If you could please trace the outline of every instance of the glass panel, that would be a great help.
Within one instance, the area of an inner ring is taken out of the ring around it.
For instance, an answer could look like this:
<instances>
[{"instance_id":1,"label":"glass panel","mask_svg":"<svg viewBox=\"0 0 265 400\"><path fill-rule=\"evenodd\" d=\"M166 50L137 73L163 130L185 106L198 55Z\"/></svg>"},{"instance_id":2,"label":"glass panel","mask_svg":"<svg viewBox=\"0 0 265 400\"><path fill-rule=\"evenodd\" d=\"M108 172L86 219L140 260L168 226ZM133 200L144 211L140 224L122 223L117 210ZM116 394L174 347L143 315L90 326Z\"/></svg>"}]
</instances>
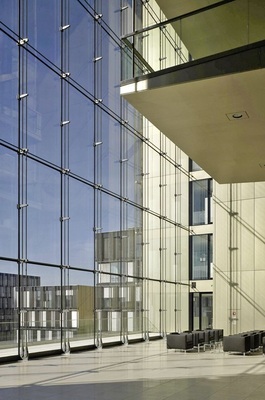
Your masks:
<instances>
[{"instance_id":1,"label":"glass panel","mask_svg":"<svg viewBox=\"0 0 265 400\"><path fill-rule=\"evenodd\" d=\"M15 307L15 295L16 289L18 285L18 274L17 264L5 261L0 261L0 314L1 318L0 323L0 358L12 355L18 355L18 313Z\"/></svg>"},{"instance_id":2,"label":"glass panel","mask_svg":"<svg viewBox=\"0 0 265 400\"><path fill-rule=\"evenodd\" d=\"M126 309L127 307L126 313L127 321L126 331L128 332L129 338L138 337L142 337L143 327L143 311L142 313L143 305L143 284L142 280L139 280L135 278L131 278L127 280L129 281L127 285L129 292L129 299ZM137 273L137 266L131 265L134 263L128 263L128 272L130 273L132 269L132 273Z\"/></svg>"},{"instance_id":3,"label":"glass panel","mask_svg":"<svg viewBox=\"0 0 265 400\"><path fill-rule=\"evenodd\" d=\"M211 178L209 181L209 196L210 196L208 200L208 204L209 212L208 211L209 218L208 216L209 220L209 223L213 223L213 199L212 195L213 191L213 181Z\"/></svg>"},{"instance_id":4,"label":"glass panel","mask_svg":"<svg viewBox=\"0 0 265 400\"><path fill-rule=\"evenodd\" d=\"M121 330L122 322L121 311L102 311L102 318L101 320L103 343L105 343L122 340L121 339ZM115 298L117 294L115 292Z\"/></svg>"},{"instance_id":5,"label":"glass panel","mask_svg":"<svg viewBox=\"0 0 265 400\"><path fill-rule=\"evenodd\" d=\"M17 32L18 30L18 4L18 0L1 0L1 21L11 29L12 31ZM5 59L7 59L6 56Z\"/></svg>"},{"instance_id":6,"label":"glass panel","mask_svg":"<svg viewBox=\"0 0 265 400\"><path fill-rule=\"evenodd\" d=\"M48 267L27 265L27 275L22 276L22 284L20 292L20 305L23 312L21 318L21 346L27 346L29 353L38 352L53 349L60 349L61 345L61 281L61 272L59 268L54 268ZM15 308L19 308L18 297L18 292L17 290L15 301Z\"/></svg>"},{"instance_id":7,"label":"glass panel","mask_svg":"<svg viewBox=\"0 0 265 400\"><path fill-rule=\"evenodd\" d=\"M148 268L147 275L147 277L158 279L160 279L160 224L160 219L151 215L149 217L149 239L148 237L149 244L147 244L149 253L149 260L147 268Z\"/></svg>"},{"instance_id":8,"label":"glass panel","mask_svg":"<svg viewBox=\"0 0 265 400\"><path fill-rule=\"evenodd\" d=\"M210 263L209 268L210 266L209 271L209 278L213 279L213 235L209 235L209 265Z\"/></svg>"},{"instance_id":9,"label":"glass panel","mask_svg":"<svg viewBox=\"0 0 265 400\"><path fill-rule=\"evenodd\" d=\"M190 171L193 172L202 170L202 168L194 161L190 159Z\"/></svg>"},{"instance_id":10,"label":"glass panel","mask_svg":"<svg viewBox=\"0 0 265 400\"><path fill-rule=\"evenodd\" d=\"M174 254L176 250L175 248L176 240L176 230L174 226L168 223L165 226L165 230L164 234L166 239L165 262L165 276L166 280L174 282L176 278L176 263L175 254Z\"/></svg>"},{"instance_id":11,"label":"glass panel","mask_svg":"<svg viewBox=\"0 0 265 400\"><path fill-rule=\"evenodd\" d=\"M175 285L166 283L165 287L166 307L166 332L172 332L176 331L176 320L175 316L176 302L176 291L175 293L176 288Z\"/></svg>"},{"instance_id":12,"label":"glass panel","mask_svg":"<svg viewBox=\"0 0 265 400\"><path fill-rule=\"evenodd\" d=\"M166 161L166 172L167 176L166 177L165 196L165 215L174 222L176 219L176 202L177 200L175 195L176 193L176 176L175 174L176 170L175 166L170 163Z\"/></svg>"},{"instance_id":13,"label":"glass panel","mask_svg":"<svg viewBox=\"0 0 265 400\"><path fill-rule=\"evenodd\" d=\"M160 199L160 191L161 189L159 185L160 185L160 155L152 149L149 149L149 169L150 173L147 180L149 199L149 208L153 211L160 213L161 202Z\"/></svg>"},{"instance_id":14,"label":"glass panel","mask_svg":"<svg viewBox=\"0 0 265 400\"><path fill-rule=\"evenodd\" d=\"M70 314L68 319L69 335L71 345L71 349L77 346L90 345L94 345L94 295L95 291L94 286L94 274L92 273L70 270L69 273L70 284L69 299L71 301L69 309Z\"/></svg>"},{"instance_id":15,"label":"glass panel","mask_svg":"<svg viewBox=\"0 0 265 400\"><path fill-rule=\"evenodd\" d=\"M194 293L192 294L193 306L192 304L193 312L193 330L200 329L200 293Z\"/></svg>"},{"instance_id":16,"label":"glass panel","mask_svg":"<svg viewBox=\"0 0 265 400\"><path fill-rule=\"evenodd\" d=\"M18 226L17 207L17 201L18 197L17 192L17 154L0 145L0 197L1 201L0 216L0 255L6 257L17 257L17 244L18 240L17 233Z\"/></svg>"},{"instance_id":17,"label":"glass panel","mask_svg":"<svg viewBox=\"0 0 265 400\"><path fill-rule=\"evenodd\" d=\"M126 196L132 201L142 205L143 186L142 165L142 141L134 136L127 133L126 136L126 148L127 146L126 155L127 160L128 158L127 167L127 172L124 181L124 185L126 192ZM134 185L129 183L134 181Z\"/></svg>"},{"instance_id":18,"label":"glass panel","mask_svg":"<svg viewBox=\"0 0 265 400\"><path fill-rule=\"evenodd\" d=\"M28 110L27 108L28 118L27 134L28 146L30 152L55 164L60 165L60 140L61 136L60 121L61 117L60 102L61 93L60 92L60 78L52 72L35 58L28 54L28 89L29 95L27 99Z\"/></svg>"},{"instance_id":19,"label":"glass panel","mask_svg":"<svg viewBox=\"0 0 265 400\"><path fill-rule=\"evenodd\" d=\"M211 294L206 294L202 293L201 296L201 329L212 328L213 320L213 303L212 305L213 295Z\"/></svg>"},{"instance_id":20,"label":"glass panel","mask_svg":"<svg viewBox=\"0 0 265 400\"><path fill-rule=\"evenodd\" d=\"M17 78L18 74L18 46L9 38L0 31L0 52L6 56L1 58L0 67L1 80L0 81L0 138L16 146L18 138L18 102L17 98L18 84Z\"/></svg>"},{"instance_id":21,"label":"glass panel","mask_svg":"<svg viewBox=\"0 0 265 400\"><path fill-rule=\"evenodd\" d=\"M60 177L59 173L32 160L28 159L28 177L27 181L28 201L29 205L27 209L28 217L28 259L60 264Z\"/></svg>"},{"instance_id":22,"label":"glass panel","mask_svg":"<svg viewBox=\"0 0 265 400\"><path fill-rule=\"evenodd\" d=\"M70 228L69 241L70 265L76 266L84 268L94 269L94 234L93 230L94 218L94 190L90 187L82 183L72 179L70 179L69 200L70 206Z\"/></svg>"},{"instance_id":23,"label":"glass panel","mask_svg":"<svg viewBox=\"0 0 265 400\"><path fill-rule=\"evenodd\" d=\"M101 210L101 216L102 224L101 228L103 232L120 232L120 201L117 199L109 195L102 193Z\"/></svg>"},{"instance_id":24,"label":"glass panel","mask_svg":"<svg viewBox=\"0 0 265 400\"><path fill-rule=\"evenodd\" d=\"M106 114L102 112L102 119L103 117L102 126L102 166L101 164L102 182L103 186L107 188L116 193L120 193L120 169L123 164L128 162L126 158L121 159L120 152L120 125Z\"/></svg>"},{"instance_id":25,"label":"glass panel","mask_svg":"<svg viewBox=\"0 0 265 400\"><path fill-rule=\"evenodd\" d=\"M210 180L200 180L198 181L191 182L192 207L191 214L191 225L201 225L209 223L209 215L211 215L209 208L211 205L210 199L212 195L211 185L209 189L209 184Z\"/></svg>"},{"instance_id":26,"label":"glass panel","mask_svg":"<svg viewBox=\"0 0 265 400\"><path fill-rule=\"evenodd\" d=\"M28 35L30 44L53 63L59 66L61 62L60 55L60 40L61 36L60 27L60 0L56 0L45 2L35 0L31 0L30 5L27 9L28 13Z\"/></svg>"},{"instance_id":27,"label":"glass panel","mask_svg":"<svg viewBox=\"0 0 265 400\"><path fill-rule=\"evenodd\" d=\"M71 77L92 94L94 91L94 83L93 79L94 73L94 65L93 58L95 57L94 52L94 18L87 12L85 10L79 2L74 1L70 1L69 6L70 22L71 26L69 29L70 40L69 41L69 53L70 61L69 59Z\"/></svg>"},{"instance_id":28,"label":"glass panel","mask_svg":"<svg viewBox=\"0 0 265 400\"><path fill-rule=\"evenodd\" d=\"M70 114L71 122L69 126L70 131L69 140L69 163L71 172L93 182L94 180L94 108L92 103L88 101L88 99L75 90L70 87L69 89L70 93ZM100 146L95 148L97 151Z\"/></svg>"},{"instance_id":29,"label":"glass panel","mask_svg":"<svg viewBox=\"0 0 265 400\"><path fill-rule=\"evenodd\" d=\"M149 336L155 336L159 334L160 334L160 324L161 312L159 311L161 307L160 306L160 282L151 281L147 281L147 300L146 304L147 314L146 320L145 322Z\"/></svg>"},{"instance_id":30,"label":"glass panel","mask_svg":"<svg viewBox=\"0 0 265 400\"><path fill-rule=\"evenodd\" d=\"M102 74L102 89L103 97L102 95L104 105L111 107L112 111L119 115L121 114L120 105L120 83L121 73L120 50L118 46L117 47L117 42L110 38L106 32L102 32L102 45L101 54L103 57L101 61L104 66L104 70L108 72Z\"/></svg>"},{"instance_id":31,"label":"glass panel","mask_svg":"<svg viewBox=\"0 0 265 400\"><path fill-rule=\"evenodd\" d=\"M181 19L181 23L177 31L184 45L189 49L192 59L197 59L239 47L251 43L249 42L248 27L250 14L248 9L255 0L235 0L229 4L225 4L209 10ZM209 28L211 31L211 35L209 35Z\"/></svg>"},{"instance_id":32,"label":"glass panel","mask_svg":"<svg viewBox=\"0 0 265 400\"><path fill-rule=\"evenodd\" d=\"M235 0L227 4L223 4L188 16L175 16L175 21L167 22L166 20L163 25L157 26L152 22L153 27L142 32L123 37L124 43L127 47L126 57L127 61L129 51L133 60L133 77L181 64L194 60L209 56L256 42L264 40L265 36L265 30L263 22L265 17L265 9L261 1L258 5L256 0ZM209 36L209 28L211 32Z\"/></svg>"},{"instance_id":33,"label":"glass panel","mask_svg":"<svg viewBox=\"0 0 265 400\"><path fill-rule=\"evenodd\" d=\"M113 32L114 30L115 34L119 36L120 32L120 17L119 12L121 8L121 4L120 0L113 0L110 2L98 2L102 4L101 7L100 11L103 14L105 23L113 27ZM131 0L129 0L130 3ZM127 5L127 0L126 3Z\"/></svg>"},{"instance_id":34,"label":"glass panel","mask_svg":"<svg viewBox=\"0 0 265 400\"><path fill-rule=\"evenodd\" d=\"M96 250L97 272L98 270L96 285L96 325L97 345L101 345L103 341L120 340L122 324L120 287L121 279L120 275L121 273L122 240L127 240L127 234L120 232L120 201L108 195L101 193L101 225L96 232Z\"/></svg>"},{"instance_id":35,"label":"glass panel","mask_svg":"<svg viewBox=\"0 0 265 400\"><path fill-rule=\"evenodd\" d=\"M196 236L192 236L192 279L209 279L209 272L210 260L212 256L209 257L210 248L209 247L209 235L198 235Z\"/></svg>"}]
</instances>

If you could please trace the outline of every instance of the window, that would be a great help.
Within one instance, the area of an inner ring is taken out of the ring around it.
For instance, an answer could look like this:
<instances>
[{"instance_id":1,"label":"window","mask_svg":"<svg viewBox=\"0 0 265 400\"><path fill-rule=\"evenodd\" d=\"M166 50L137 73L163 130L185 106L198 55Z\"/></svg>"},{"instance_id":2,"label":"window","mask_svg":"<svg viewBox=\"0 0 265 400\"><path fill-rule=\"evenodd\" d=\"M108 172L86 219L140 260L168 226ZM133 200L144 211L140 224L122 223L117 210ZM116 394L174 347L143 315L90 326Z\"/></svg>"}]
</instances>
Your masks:
<instances>
[{"instance_id":1,"label":"window","mask_svg":"<svg viewBox=\"0 0 265 400\"><path fill-rule=\"evenodd\" d=\"M190 172L201 171L202 169L196 162L191 159L189 159L189 170Z\"/></svg>"},{"instance_id":2,"label":"window","mask_svg":"<svg viewBox=\"0 0 265 400\"><path fill-rule=\"evenodd\" d=\"M212 234L201 235L191 236L191 244L190 259L191 269L190 267L191 273L191 280L204 280L212 278Z\"/></svg>"},{"instance_id":3,"label":"window","mask_svg":"<svg viewBox=\"0 0 265 400\"><path fill-rule=\"evenodd\" d=\"M201 180L191 182L190 190L191 192L191 197L190 218L190 225L202 225L212 223L212 212L211 208L212 198L212 179L207 179Z\"/></svg>"},{"instance_id":4,"label":"window","mask_svg":"<svg viewBox=\"0 0 265 400\"><path fill-rule=\"evenodd\" d=\"M191 293L190 301L190 329L193 330L197 329L204 330L202 329L212 328L213 310L213 293L205 293Z\"/></svg>"}]
</instances>

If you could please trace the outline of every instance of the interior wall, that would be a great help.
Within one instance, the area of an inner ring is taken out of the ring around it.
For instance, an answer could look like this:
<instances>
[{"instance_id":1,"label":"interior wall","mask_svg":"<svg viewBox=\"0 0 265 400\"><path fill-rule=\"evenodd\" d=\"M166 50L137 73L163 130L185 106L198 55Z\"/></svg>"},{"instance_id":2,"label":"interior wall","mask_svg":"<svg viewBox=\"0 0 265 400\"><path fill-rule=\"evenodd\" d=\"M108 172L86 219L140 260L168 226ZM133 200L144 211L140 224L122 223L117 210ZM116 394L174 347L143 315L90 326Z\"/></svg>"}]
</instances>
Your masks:
<instances>
[{"instance_id":1,"label":"interior wall","mask_svg":"<svg viewBox=\"0 0 265 400\"><path fill-rule=\"evenodd\" d=\"M214 312L215 326L224 327L226 335L255 329L263 329L265 325L265 294L264 290L265 272L265 229L264 225L265 207L265 182L253 183L222 185L215 184L214 191L214 213L215 217L214 252Z\"/></svg>"}]
</instances>

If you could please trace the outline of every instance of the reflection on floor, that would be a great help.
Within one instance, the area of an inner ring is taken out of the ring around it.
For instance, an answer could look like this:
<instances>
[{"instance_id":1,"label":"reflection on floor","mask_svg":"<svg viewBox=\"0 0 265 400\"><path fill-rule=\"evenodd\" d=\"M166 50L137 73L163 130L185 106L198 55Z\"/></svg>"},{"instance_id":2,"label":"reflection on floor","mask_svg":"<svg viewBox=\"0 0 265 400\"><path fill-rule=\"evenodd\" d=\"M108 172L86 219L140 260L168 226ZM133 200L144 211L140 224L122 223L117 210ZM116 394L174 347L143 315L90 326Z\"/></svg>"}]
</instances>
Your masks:
<instances>
[{"instance_id":1,"label":"reflection on floor","mask_svg":"<svg viewBox=\"0 0 265 400\"><path fill-rule=\"evenodd\" d=\"M159 400L264 400L265 392L265 357L259 352L244 356L237 354L228 354L218 350L202 352L193 351L185 353L167 349L165 340L149 342L77 353L73 353L68 356L58 356L0 365L0 399L11 400L63 400Z\"/></svg>"}]
</instances>

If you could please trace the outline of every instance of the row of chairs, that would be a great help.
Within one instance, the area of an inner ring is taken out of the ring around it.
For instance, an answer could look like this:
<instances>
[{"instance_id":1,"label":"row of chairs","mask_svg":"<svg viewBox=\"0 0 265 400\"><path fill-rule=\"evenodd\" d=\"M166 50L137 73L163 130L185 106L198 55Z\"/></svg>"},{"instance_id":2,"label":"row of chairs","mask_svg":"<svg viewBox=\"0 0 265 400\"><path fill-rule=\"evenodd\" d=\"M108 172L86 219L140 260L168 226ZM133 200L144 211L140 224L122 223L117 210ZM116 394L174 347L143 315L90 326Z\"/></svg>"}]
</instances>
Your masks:
<instances>
[{"instance_id":1,"label":"row of chairs","mask_svg":"<svg viewBox=\"0 0 265 400\"><path fill-rule=\"evenodd\" d=\"M258 330L254 331L249 331L227 336L224 336L223 341L223 352L230 352L241 353L245 355L247 353L256 351L263 347L263 354L265 351L265 330Z\"/></svg>"},{"instance_id":2,"label":"row of chairs","mask_svg":"<svg viewBox=\"0 0 265 400\"><path fill-rule=\"evenodd\" d=\"M193 349L197 349L199 353L200 349L202 349L205 351L207 347L213 348L218 346L222 343L223 337L223 329L207 329L205 330L200 330L177 332L173 332L167 335L166 340L167 338L167 349L176 349L185 351Z\"/></svg>"}]
</instances>

